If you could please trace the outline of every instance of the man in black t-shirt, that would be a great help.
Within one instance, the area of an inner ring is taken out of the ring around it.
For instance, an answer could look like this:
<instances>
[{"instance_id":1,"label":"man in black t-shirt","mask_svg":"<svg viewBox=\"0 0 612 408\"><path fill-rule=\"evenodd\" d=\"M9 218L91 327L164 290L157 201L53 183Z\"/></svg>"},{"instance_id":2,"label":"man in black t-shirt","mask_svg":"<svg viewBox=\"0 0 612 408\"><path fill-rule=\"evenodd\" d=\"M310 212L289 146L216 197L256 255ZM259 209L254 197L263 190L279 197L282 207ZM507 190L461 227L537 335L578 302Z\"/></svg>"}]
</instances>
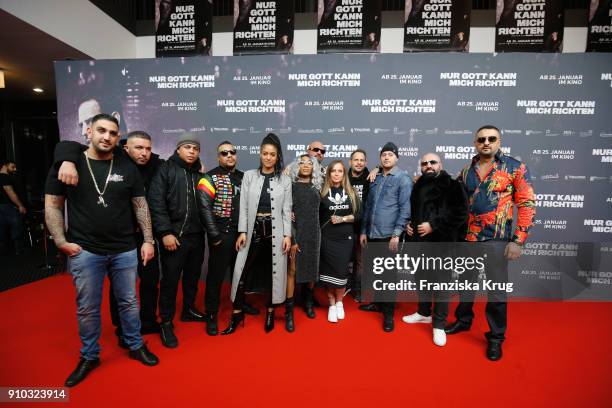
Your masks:
<instances>
[{"instance_id":1,"label":"man in black t-shirt","mask_svg":"<svg viewBox=\"0 0 612 408\"><path fill-rule=\"evenodd\" d=\"M348 173L350 183L353 187L359 198L359 202L362 209L367 199L370 183L368 180L369 171L367 167L367 153L362 149L357 149L351 153L349 164L350 166ZM348 288L352 290L355 301L360 302L361 298L362 251L362 248L358 240L355 240L352 262L353 264L352 275L349 275L349 281ZM355 220L354 225L356 234L360 234L361 228L361 224L360 220Z\"/></svg>"},{"instance_id":2,"label":"man in black t-shirt","mask_svg":"<svg viewBox=\"0 0 612 408\"><path fill-rule=\"evenodd\" d=\"M22 203L17 193L14 180L11 176L15 173L17 169L15 163L11 161L0 163L0 255L7 255L9 250L11 240L16 254L20 254L23 249L23 230L22 217L26 212L26 208Z\"/></svg>"},{"instance_id":3,"label":"man in black t-shirt","mask_svg":"<svg viewBox=\"0 0 612 408\"><path fill-rule=\"evenodd\" d=\"M139 292L141 327L141 334L159 333L159 325L157 321L157 307L159 295L158 287L160 274L159 257L158 257L144 265L139 257L138 274L140 278ZM118 155L124 155L135 165L141 176L146 190L148 190L152 177L163 161L157 154L152 153L152 137L144 131L133 131L128 134L124 146L117 146L114 152ZM73 141L62 141L56 145L54 156L54 165L58 170L58 179L67 185L78 185L79 176L74 164L83 156L83 152L89 147ZM111 289L109 299L112 323L116 328L115 332L119 340L119 345L123 348L128 348L122 338L122 331L117 302ZM134 231L137 245L141 246L144 238L142 231Z\"/></svg>"},{"instance_id":4,"label":"man in black t-shirt","mask_svg":"<svg viewBox=\"0 0 612 408\"><path fill-rule=\"evenodd\" d=\"M64 384L69 387L79 384L99 363L99 339L101 331L100 308L104 277L108 274L111 279L115 296L118 302L123 331L123 339L130 349L129 356L147 365L156 365L159 359L147 349L141 337L139 312L135 285L137 266L136 242L134 236L133 211L144 236L144 242L140 250L145 265L154 255L151 222L142 180L136 168L123 156L113 154L113 150L119 140L119 128L117 120L108 114L99 114L94 117L87 131L91 144L76 164L77 171L83 176L77 186L66 186L57 179L57 170L52 168L47 176L45 202L45 219L49 230L59 250L69 257L68 265L77 293L77 316L82 344L80 362ZM67 198L68 230L65 234L63 208Z\"/></svg>"}]
</instances>

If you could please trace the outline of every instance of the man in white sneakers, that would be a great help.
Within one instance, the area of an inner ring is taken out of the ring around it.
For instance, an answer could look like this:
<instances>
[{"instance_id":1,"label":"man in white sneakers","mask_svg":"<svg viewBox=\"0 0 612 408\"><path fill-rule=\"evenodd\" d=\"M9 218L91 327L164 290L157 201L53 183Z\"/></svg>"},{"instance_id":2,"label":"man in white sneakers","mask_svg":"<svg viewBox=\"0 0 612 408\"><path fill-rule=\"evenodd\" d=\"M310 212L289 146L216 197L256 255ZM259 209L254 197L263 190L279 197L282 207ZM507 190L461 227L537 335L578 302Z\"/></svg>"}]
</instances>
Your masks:
<instances>
[{"instance_id":1,"label":"man in white sneakers","mask_svg":"<svg viewBox=\"0 0 612 408\"><path fill-rule=\"evenodd\" d=\"M467 218L467 198L463 186L443 170L442 164L439 156L433 153L426 153L420 160L421 175L414 184L411 195L411 217L407 225L407 233L412 242L453 242L464 237L460 234L465 235L464 228ZM448 309L448 294L440 292L419 291L418 312L402 317L403 321L408 324L419 323L431 324L433 320L433 339L435 345L442 346L446 345L446 335L444 329L447 323ZM433 319L432 318L432 299L433 301Z\"/></svg>"}]
</instances>

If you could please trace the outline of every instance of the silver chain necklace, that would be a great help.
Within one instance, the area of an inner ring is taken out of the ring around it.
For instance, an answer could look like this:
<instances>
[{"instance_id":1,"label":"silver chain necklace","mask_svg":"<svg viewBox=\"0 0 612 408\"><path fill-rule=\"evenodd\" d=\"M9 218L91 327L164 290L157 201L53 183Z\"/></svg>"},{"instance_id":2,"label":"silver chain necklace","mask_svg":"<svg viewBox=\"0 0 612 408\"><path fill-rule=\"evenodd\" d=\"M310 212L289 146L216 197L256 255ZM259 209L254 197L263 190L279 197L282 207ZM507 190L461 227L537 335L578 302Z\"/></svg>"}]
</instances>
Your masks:
<instances>
[{"instance_id":1,"label":"silver chain necklace","mask_svg":"<svg viewBox=\"0 0 612 408\"><path fill-rule=\"evenodd\" d=\"M96 190L98 194L98 199L97 204L102 206L107 207L107 205L104 200L103 196L108 186L108 185L112 171L113 165L114 156L111 156L111 161L107 177L106 178L103 190L100 191L96 180L86 151L84 152L87 164L88 169L93 181Z\"/></svg>"}]
</instances>

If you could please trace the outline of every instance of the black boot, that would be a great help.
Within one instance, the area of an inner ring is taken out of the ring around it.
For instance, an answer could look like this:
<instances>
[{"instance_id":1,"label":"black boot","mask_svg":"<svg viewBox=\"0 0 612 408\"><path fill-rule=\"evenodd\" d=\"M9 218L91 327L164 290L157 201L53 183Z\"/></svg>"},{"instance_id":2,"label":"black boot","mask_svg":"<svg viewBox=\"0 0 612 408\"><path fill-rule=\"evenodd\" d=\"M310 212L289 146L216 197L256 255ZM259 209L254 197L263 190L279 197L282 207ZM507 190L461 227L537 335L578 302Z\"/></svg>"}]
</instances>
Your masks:
<instances>
[{"instance_id":1,"label":"black boot","mask_svg":"<svg viewBox=\"0 0 612 408\"><path fill-rule=\"evenodd\" d=\"M241 322L243 327L244 327L244 312L241 311L236 313L232 313L232 314L229 326L224 330L220 333L223 335L228 335L234 333L238 327L238 326Z\"/></svg>"},{"instance_id":2,"label":"black boot","mask_svg":"<svg viewBox=\"0 0 612 408\"><path fill-rule=\"evenodd\" d=\"M162 343L165 347L174 348L178 347L178 340L173 330L173 324L170 320L169 322L162 322L160 325L160 335Z\"/></svg>"},{"instance_id":3,"label":"black boot","mask_svg":"<svg viewBox=\"0 0 612 408\"><path fill-rule=\"evenodd\" d=\"M206 315L206 331L209 336L216 336L218 333L218 329L217 312L207 312Z\"/></svg>"},{"instance_id":4,"label":"black boot","mask_svg":"<svg viewBox=\"0 0 612 408\"><path fill-rule=\"evenodd\" d=\"M295 328L294 317L294 299L292 298L287 298L285 304L285 327L288 332L294 332Z\"/></svg>"},{"instance_id":5,"label":"black boot","mask_svg":"<svg viewBox=\"0 0 612 408\"><path fill-rule=\"evenodd\" d=\"M267 333L271 332L274 328L274 317L275 319L274 312L274 308L271 309L273 310L267 310L264 329L265 327L265 332Z\"/></svg>"},{"instance_id":6,"label":"black boot","mask_svg":"<svg viewBox=\"0 0 612 408\"><path fill-rule=\"evenodd\" d=\"M315 318L314 303L314 293L313 289L306 286L304 288L304 310L308 318L313 319Z\"/></svg>"},{"instance_id":7,"label":"black boot","mask_svg":"<svg viewBox=\"0 0 612 408\"><path fill-rule=\"evenodd\" d=\"M101 360L97 359L93 360L88 360L81 358L76 368L70 375L65 382L65 387L72 387L76 385L86 378L89 373L94 369L99 366Z\"/></svg>"},{"instance_id":8,"label":"black boot","mask_svg":"<svg viewBox=\"0 0 612 408\"><path fill-rule=\"evenodd\" d=\"M244 302L243 306L243 310L245 314L252 315L259 315L260 313L259 309L245 302Z\"/></svg>"}]
</instances>

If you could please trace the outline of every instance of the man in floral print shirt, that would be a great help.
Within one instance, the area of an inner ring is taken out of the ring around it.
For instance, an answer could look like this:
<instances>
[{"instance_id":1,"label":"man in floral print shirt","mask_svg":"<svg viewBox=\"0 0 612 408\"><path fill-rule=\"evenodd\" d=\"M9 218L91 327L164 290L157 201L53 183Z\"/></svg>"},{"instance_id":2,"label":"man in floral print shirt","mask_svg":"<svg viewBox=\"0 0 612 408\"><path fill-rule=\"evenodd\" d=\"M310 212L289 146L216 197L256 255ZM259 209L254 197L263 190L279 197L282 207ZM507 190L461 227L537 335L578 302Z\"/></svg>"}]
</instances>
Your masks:
<instances>
[{"instance_id":1,"label":"man in floral print shirt","mask_svg":"<svg viewBox=\"0 0 612 408\"><path fill-rule=\"evenodd\" d=\"M465 240L469 242L480 242L493 257L489 259L487 273L488 277L494 276L497 282L507 281L507 260L515 260L521 256L521 247L527 238L535 213L534 193L529 173L525 164L501 152L501 135L499 129L494 126L488 125L480 128L476 133L474 144L478 153L468 165L461 172L458 179L465 187L469 202L469 216ZM487 357L494 362L502 357L502 344L504 340L507 323L507 311L506 292L489 292L486 310L486 315L490 330L485 336L488 342ZM474 293L462 292L460 298L460 302L455 312L457 320L446 328L447 335L469 330L474 316L473 309ZM517 219L513 228L513 206L517 207Z\"/></svg>"}]
</instances>

